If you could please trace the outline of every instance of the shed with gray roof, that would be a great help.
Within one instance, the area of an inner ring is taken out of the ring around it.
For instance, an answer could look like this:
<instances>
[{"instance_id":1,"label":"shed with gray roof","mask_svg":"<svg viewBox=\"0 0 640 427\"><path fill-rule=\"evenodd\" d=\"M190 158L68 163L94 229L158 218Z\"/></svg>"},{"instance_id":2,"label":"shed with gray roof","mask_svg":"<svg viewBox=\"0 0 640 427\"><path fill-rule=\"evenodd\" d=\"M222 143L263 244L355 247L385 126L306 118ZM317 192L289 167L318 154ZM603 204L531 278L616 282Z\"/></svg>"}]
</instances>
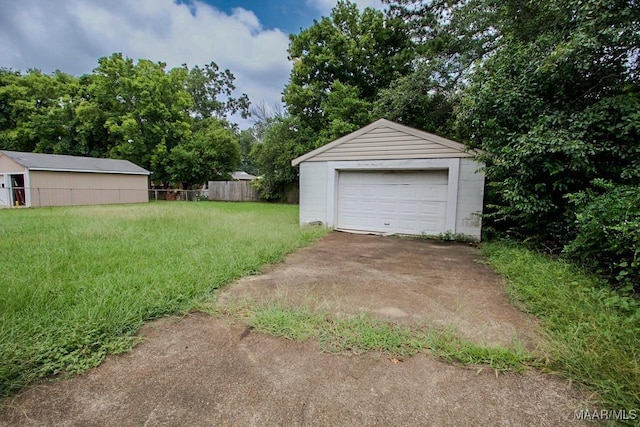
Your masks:
<instances>
[{"instance_id":1,"label":"shed with gray roof","mask_svg":"<svg viewBox=\"0 0 640 427\"><path fill-rule=\"evenodd\" d=\"M29 207L131 203L148 202L148 185L149 171L127 160L109 159L0 150L0 207L24 206Z\"/></svg>"}]
</instances>

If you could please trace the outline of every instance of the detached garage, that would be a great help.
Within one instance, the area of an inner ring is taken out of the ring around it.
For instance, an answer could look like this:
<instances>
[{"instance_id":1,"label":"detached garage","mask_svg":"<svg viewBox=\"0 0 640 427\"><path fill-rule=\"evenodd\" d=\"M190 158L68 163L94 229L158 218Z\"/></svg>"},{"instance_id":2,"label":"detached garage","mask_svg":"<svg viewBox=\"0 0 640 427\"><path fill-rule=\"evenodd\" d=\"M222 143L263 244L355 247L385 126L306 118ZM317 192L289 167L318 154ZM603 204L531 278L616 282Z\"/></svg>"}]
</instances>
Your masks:
<instances>
[{"instance_id":1,"label":"detached garage","mask_svg":"<svg viewBox=\"0 0 640 427\"><path fill-rule=\"evenodd\" d=\"M150 172L126 160L122 160L8 151L0 150L0 208L20 206L31 207L131 203L148 202L148 178Z\"/></svg>"},{"instance_id":2,"label":"detached garage","mask_svg":"<svg viewBox=\"0 0 640 427\"><path fill-rule=\"evenodd\" d=\"M300 167L300 224L320 222L337 230L390 234L435 235L447 232L463 234L480 238L481 228L480 214L483 206L484 174L478 170L484 166L474 160L475 153L468 152L463 144L387 120L382 119L293 160L291 165Z\"/></svg>"}]
</instances>

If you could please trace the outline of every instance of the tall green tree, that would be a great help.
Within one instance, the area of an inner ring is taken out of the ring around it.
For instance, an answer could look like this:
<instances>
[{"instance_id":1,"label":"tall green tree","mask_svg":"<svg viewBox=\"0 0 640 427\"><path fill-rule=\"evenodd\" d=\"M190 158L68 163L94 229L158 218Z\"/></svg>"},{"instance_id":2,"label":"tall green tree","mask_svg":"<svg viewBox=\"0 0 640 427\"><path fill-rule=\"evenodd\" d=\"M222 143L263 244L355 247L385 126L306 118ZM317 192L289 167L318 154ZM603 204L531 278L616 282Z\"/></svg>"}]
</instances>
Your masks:
<instances>
[{"instance_id":1,"label":"tall green tree","mask_svg":"<svg viewBox=\"0 0 640 427\"><path fill-rule=\"evenodd\" d=\"M210 117L215 117L219 119L229 119L229 115L239 114L243 118L248 118L249 114L249 107L250 103L247 95L243 94L236 98L231 95L236 88L234 84L235 78L232 72L227 69L221 72L216 62L211 62L203 67L195 66L188 71L188 76L186 82L186 87L193 100L193 105L191 109L192 114L198 119L202 119ZM188 69L186 65L183 68Z\"/></svg>"},{"instance_id":2,"label":"tall green tree","mask_svg":"<svg viewBox=\"0 0 640 427\"><path fill-rule=\"evenodd\" d=\"M77 78L57 71L51 75L43 74L38 70L32 69L23 75L19 72L8 70L0 70L0 144L3 148L18 151L42 151L47 150L61 152L65 151L65 147L73 145L75 121L73 112L74 104L78 98L79 87Z\"/></svg>"},{"instance_id":3,"label":"tall green tree","mask_svg":"<svg viewBox=\"0 0 640 427\"><path fill-rule=\"evenodd\" d=\"M199 185L211 180L229 179L231 172L235 170L241 161L241 152L238 139L226 121L210 117L197 122L194 127L192 137L172 149L169 157L171 162L168 170L172 182L182 184L184 189Z\"/></svg>"},{"instance_id":4,"label":"tall green tree","mask_svg":"<svg viewBox=\"0 0 640 427\"><path fill-rule=\"evenodd\" d=\"M191 118L188 113L194 102L185 88L187 72L184 68L173 69L167 72L165 63L155 63L148 60L140 60L136 63L117 52L109 57L100 58L88 91L90 96L83 108L92 121L102 123L108 134L107 151L110 157L128 159L148 169L152 169L152 155L165 147L168 151L190 136Z\"/></svg>"},{"instance_id":5,"label":"tall green tree","mask_svg":"<svg viewBox=\"0 0 640 427\"><path fill-rule=\"evenodd\" d=\"M440 77L442 71L441 62L435 58L418 64L413 72L405 76L400 77L392 82L388 88L381 89L375 104L374 115L386 117L388 119L443 136L451 138L455 137L454 116L454 110L457 105L460 91L458 86Z\"/></svg>"},{"instance_id":6,"label":"tall green tree","mask_svg":"<svg viewBox=\"0 0 640 427\"><path fill-rule=\"evenodd\" d=\"M302 125L319 132L326 128L331 119L327 117L326 106L332 91L336 89L335 82L340 84L339 88L351 87L351 93L357 93L358 99L369 102L375 100L379 89L387 86L393 79L410 71L412 50L408 33L400 19L387 19L383 12L368 7L361 12L355 4L347 1L339 1L331 13L330 17L324 17L296 35L290 35L289 56L294 63L289 81L284 90L283 99L290 115L298 118ZM343 116L342 121L350 122L350 116Z\"/></svg>"},{"instance_id":7,"label":"tall green tree","mask_svg":"<svg viewBox=\"0 0 640 427\"><path fill-rule=\"evenodd\" d=\"M499 18L495 8L500 8L500 2L491 0L453 0L449 1L427 0L382 0L389 5L388 14L393 18L403 20L415 45L416 58L411 72L394 80L390 85L379 92L375 113L401 123L452 138L456 137L454 110L459 103L459 99L477 65L495 52L501 38L496 26Z\"/></svg>"},{"instance_id":8,"label":"tall green tree","mask_svg":"<svg viewBox=\"0 0 640 427\"><path fill-rule=\"evenodd\" d=\"M288 116L262 121L255 129L261 129L264 136L263 144L255 147L254 156L264 177L260 184L265 198L280 198L286 191L286 187L297 183L298 171L289 164L293 158L366 125L377 118L373 112L374 103L380 89L386 87L396 78L410 72L413 52L413 44L401 19L388 18L383 12L370 8L360 11L355 4L347 1L339 1L328 17L324 17L296 35L290 35L289 56L293 63L289 81L284 89L283 96Z\"/></svg>"},{"instance_id":9,"label":"tall green tree","mask_svg":"<svg viewBox=\"0 0 640 427\"><path fill-rule=\"evenodd\" d=\"M291 160L305 153L317 138L314 131L302 125L299 118L294 116L277 116L270 124L264 135L264 142L254 145L251 154L255 164L262 174L262 178L256 182L262 197L268 200L286 200L288 190L297 184L298 176L298 171L291 166Z\"/></svg>"}]
</instances>

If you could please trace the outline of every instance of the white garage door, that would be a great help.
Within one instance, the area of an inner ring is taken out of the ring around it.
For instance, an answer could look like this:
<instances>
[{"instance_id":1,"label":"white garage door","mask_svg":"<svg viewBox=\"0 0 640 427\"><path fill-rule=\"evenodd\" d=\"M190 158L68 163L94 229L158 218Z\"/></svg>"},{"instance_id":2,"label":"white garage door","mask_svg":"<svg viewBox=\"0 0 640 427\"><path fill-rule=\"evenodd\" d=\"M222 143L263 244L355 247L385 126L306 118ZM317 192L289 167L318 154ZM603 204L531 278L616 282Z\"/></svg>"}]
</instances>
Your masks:
<instances>
[{"instance_id":1,"label":"white garage door","mask_svg":"<svg viewBox=\"0 0 640 427\"><path fill-rule=\"evenodd\" d=\"M436 171L357 171L340 171L338 178L338 201L337 224L339 229L404 234L437 234L445 231L446 221L447 188L448 174L446 170Z\"/></svg>"}]
</instances>

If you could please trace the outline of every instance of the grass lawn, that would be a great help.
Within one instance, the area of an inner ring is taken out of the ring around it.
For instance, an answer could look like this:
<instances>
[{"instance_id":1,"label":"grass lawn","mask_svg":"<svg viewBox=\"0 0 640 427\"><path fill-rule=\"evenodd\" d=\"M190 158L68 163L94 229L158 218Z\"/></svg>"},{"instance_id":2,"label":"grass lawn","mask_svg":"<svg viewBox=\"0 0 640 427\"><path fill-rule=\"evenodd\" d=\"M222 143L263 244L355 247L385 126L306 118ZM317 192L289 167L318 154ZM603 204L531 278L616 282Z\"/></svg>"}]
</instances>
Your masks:
<instances>
[{"instance_id":1,"label":"grass lawn","mask_svg":"<svg viewBox=\"0 0 640 427\"><path fill-rule=\"evenodd\" d=\"M9 394L40 378L60 373L78 373L97 365L108 355L128 351L135 342L135 334L146 320L207 306L215 290L244 275L256 272L262 265L280 260L288 253L323 236L325 229L298 227L298 206L247 203L181 202L162 202L136 205L0 210L0 387L0 396ZM519 370L526 366L554 372L590 387L610 410L630 410L640 408L640 301L615 292L567 263L506 243L485 243L481 247L490 264L508 280L507 289L516 305L540 318L546 339L545 358L533 359L531 354L511 348L486 348L468 343L445 331L409 329L365 316L354 319L330 318L327 313L315 313L300 307L250 306L218 314L240 317L260 331L293 339L316 339L325 351L382 351L403 357L426 350L446 359L469 364L487 364L497 370Z\"/></svg>"},{"instance_id":2,"label":"grass lawn","mask_svg":"<svg viewBox=\"0 0 640 427\"><path fill-rule=\"evenodd\" d=\"M108 353L117 353L129 350L135 342L133 336L146 320L187 310L208 297L216 289L244 275L256 272L263 264L278 261L288 253L317 239L326 233L323 229L298 227L298 206L250 203L179 202L130 205L0 210L0 395L8 395L36 379L55 374L81 372L100 363Z\"/></svg>"}]
</instances>

